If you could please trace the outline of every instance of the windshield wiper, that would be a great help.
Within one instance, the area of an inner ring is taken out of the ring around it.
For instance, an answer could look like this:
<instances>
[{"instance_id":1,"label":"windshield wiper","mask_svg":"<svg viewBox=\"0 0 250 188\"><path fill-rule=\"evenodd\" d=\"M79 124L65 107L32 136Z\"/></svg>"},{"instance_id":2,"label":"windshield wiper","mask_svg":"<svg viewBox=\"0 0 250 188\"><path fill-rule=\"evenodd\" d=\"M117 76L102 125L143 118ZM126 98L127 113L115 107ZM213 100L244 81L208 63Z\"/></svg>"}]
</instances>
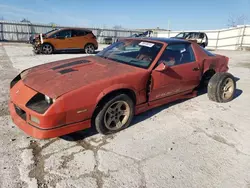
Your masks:
<instances>
[{"instance_id":1,"label":"windshield wiper","mask_svg":"<svg viewBox=\"0 0 250 188\"><path fill-rule=\"evenodd\" d=\"M106 59L107 59L107 57L103 55L100 55L96 54L96 56Z\"/></svg>"}]
</instances>

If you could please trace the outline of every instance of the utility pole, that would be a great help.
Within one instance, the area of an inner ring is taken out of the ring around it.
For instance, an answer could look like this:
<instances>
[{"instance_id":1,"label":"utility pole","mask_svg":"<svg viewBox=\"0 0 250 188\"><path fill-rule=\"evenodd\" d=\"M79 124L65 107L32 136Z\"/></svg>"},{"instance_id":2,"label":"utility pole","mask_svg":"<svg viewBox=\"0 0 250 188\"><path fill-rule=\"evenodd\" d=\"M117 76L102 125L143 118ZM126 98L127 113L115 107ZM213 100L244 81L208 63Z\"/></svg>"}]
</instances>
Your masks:
<instances>
[{"instance_id":1,"label":"utility pole","mask_svg":"<svg viewBox=\"0 0 250 188\"><path fill-rule=\"evenodd\" d=\"M170 30L170 20L168 20L168 28L166 29Z\"/></svg>"}]
</instances>

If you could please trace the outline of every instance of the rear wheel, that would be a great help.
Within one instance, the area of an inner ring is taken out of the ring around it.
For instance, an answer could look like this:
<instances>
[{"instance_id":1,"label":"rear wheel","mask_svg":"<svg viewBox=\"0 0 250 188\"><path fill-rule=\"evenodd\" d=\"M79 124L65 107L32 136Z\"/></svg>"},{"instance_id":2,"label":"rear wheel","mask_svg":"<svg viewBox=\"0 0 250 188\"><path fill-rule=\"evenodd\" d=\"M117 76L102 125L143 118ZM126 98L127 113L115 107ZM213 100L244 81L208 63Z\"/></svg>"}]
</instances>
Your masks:
<instances>
[{"instance_id":1,"label":"rear wheel","mask_svg":"<svg viewBox=\"0 0 250 188\"><path fill-rule=\"evenodd\" d=\"M53 50L53 46L50 44L43 44L42 47L42 53L45 54L52 54L54 49Z\"/></svg>"},{"instance_id":2,"label":"rear wheel","mask_svg":"<svg viewBox=\"0 0 250 188\"><path fill-rule=\"evenodd\" d=\"M134 115L134 104L130 97L129 97L125 94L120 94L116 96L107 100L106 101L100 108L95 119L95 126L97 131L102 134L111 134L122 130L128 127L130 124Z\"/></svg>"},{"instance_id":3,"label":"rear wheel","mask_svg":"<svg viewBox=\"0 0 250 188\"><path fill-rule=\"evenodd\" d=\"M210 100L222 103L228 102L232 100L234 96L236 88L236 83L234 78L232 74L228 73L216 73L210 80L208 86L208 96Z\"/></svg>"},{"instance_id":4,"label":"rear wheel","mask_svg":"<svg viewBox=\"0 0 250 188\"><path fill-rule=\"evenodd\" d=\"M87 44L84 49L85 53L88 54L93 54L95 52L95 48L93 44Z\"/></svg>"}]
</instances>

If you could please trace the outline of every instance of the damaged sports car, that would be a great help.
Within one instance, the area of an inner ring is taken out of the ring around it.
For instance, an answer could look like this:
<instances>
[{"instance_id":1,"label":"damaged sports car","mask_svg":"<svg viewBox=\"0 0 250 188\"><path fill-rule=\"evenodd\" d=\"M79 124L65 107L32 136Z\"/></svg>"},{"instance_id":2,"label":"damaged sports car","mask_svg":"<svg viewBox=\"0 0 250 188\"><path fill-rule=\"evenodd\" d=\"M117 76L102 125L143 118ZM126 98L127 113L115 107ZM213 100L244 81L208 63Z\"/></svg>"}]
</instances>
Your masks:
<instances>
[{"instance_id":1,"label":"damaged sports car","mask_svg":"<svg viewBox=\"0 0 250 188\"><path fill-rule=\"evenodd\" d=\"M127 38L113 44L97 54L96 56L90 56L64 60L49 63L37 66L23 71L15 78L10 82L10 97L9 108L11 116L15 124L26 133L36 138L42 139L47 138L57 137L94 126L99 133L104 134L111 134L122 130L128 127L131 123L133 116L158 106L180 99L191 98L197 96L197 89L203 85L207 85L209 99L217 102L227 102L232 100L234 96L236 85L234 77L228 72L228 64L229 58L221 55L214 54L201 47L196 43L186 40L159 38Z\"/></svg>"}]
</instances>

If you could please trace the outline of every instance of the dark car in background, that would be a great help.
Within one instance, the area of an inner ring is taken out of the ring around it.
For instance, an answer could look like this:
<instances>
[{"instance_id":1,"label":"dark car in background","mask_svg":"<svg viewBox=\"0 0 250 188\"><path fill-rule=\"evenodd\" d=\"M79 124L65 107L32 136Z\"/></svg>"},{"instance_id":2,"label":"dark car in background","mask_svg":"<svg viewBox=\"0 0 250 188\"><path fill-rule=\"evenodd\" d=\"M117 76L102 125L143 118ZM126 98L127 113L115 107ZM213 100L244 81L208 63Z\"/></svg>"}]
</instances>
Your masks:
<instances>
[{"instance_id":1,"label":"dark car in background","mask_svg":"<svg viewBox=\"0 0 250 188\"><path fill-rule=\"evenodd\" d=\"M153 32L152 30L148 30L143 32L137 33L135 33L129 36L129 38L137 38L148 37L152 37L153 33ZM127 38L128 37L124 37L114 38L114 39L111 37L107 37L105 38L104 39L104 43L107 44L111 44L120 40L121 39Z\"/></svg>"},{"instance_id":2,"label":"dark car in background","mask_svg":"<svg viewBox=\"0 0 250 188\"><path fill-rule=\"evenodd\" d=\"M198 43L198 44L204 48L208 45L208 38L206 34L207 33L201 32L182 32L178 34L174 37L171 38L186 39L192 41L194 41Z\"/></svg>"},{"instance_id":3,"label":"dark car in background","mask_svg":"<svg viewBox=\"0 0 250 188\"><path fill-rule=\"evenodd\" d=\"M139 38L140 37L152 37L153 31L152 30L148 30L142 33L133 34L131 37Z\"/></svg>"}]
</instances>

